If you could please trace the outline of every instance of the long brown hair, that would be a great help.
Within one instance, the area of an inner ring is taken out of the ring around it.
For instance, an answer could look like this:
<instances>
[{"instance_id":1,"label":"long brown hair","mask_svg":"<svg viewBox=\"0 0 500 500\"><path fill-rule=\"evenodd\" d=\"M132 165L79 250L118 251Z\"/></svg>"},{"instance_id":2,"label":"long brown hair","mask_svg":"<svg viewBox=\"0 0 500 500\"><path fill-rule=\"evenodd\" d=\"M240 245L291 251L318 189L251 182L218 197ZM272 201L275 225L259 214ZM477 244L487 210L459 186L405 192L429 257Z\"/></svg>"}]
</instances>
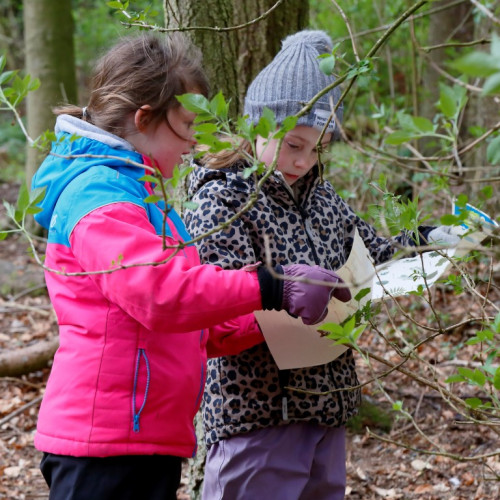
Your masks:
<instances>
[{"instance_id":1,"label":"long brown hair","mask_svg":"<svg viewBox=\"0 0 500 500\"><path fill-rule=\"evenodd\" d=\"M209 91L208 81L201 63L201 52L195 47L180 33L159 36L151 34L124 38L107 52L97 63L92 80L89 104L83 108L72 105L61 106L54 109L55 115L68 114L83 119L102 129L122 137L126 132L125 128L127 116L145 105L151 106L150 121L158 124L166 119L166 112L180 105L175 96L190 92L197 92L207 96Z\"/></svg>"}]
</instances>

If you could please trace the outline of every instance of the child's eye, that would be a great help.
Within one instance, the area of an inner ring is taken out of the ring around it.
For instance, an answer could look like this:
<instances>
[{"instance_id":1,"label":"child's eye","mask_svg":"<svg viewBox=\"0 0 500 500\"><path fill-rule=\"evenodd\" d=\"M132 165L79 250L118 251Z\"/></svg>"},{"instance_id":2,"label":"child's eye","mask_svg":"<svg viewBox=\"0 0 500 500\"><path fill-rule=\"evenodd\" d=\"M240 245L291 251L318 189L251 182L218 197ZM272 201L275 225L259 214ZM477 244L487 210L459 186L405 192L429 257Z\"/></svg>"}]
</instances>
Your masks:
<instances>
[{"instance_id":1,"label":"child's eye","mask_svg":"<svg viewBox=\"0 0 500 500\"><path fill-rule=\"evenodd\" d=\"M299 147L299 146L295 144L290 142L286 142L287 145L292 149L298 149Z\"/></svg>"}]
</instances>

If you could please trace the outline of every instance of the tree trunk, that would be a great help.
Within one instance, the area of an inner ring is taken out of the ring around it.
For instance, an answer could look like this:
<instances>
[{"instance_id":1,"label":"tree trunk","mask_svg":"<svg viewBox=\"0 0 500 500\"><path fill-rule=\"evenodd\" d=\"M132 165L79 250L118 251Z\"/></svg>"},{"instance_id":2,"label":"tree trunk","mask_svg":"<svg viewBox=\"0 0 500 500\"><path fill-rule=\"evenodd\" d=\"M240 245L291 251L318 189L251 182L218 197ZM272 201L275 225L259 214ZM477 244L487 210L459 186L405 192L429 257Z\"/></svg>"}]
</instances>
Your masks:
<instances>
[{"instance_id":1,"label":"tree trunk","mask_svg":"<svg viewBox=\"0 0 500 500\"><path fill-rule=\"evenodd\" d=\"M262 20L243 29L219 32L212 30L204 30L188 31L194 43L203 51L204 65L207 71L213 94L221 90L226 99L232 99L231 113L233 117L243 112L243 100L247 87L256 75L274 56L279 49L281 40L287 35L302 29L307 25L309 17L309 1L299 0L286 0ZM183 28L197 26L230 27L248 23L266 12L275 4L277 0L164 0L165 26L169 28Z\"/></svg>"},{"instance_id":2,"label":"tree trunk","mask_svg":"<svg viewBox=\"0 0 500 500\"><path fill-rule=\"evenodd\" d=\"M482 127L485 131L493 127L499 120L498 106L493 96L484 96L472 94L470 100L464 126L471 126ZM472 166L478 169L469 176L476 180L489 177L489 175L485 175L484 170L493 168L487 162L487 151L488 142L484 141L477 147L475 147L471 155L466 159L468 166ZM488 17L483 16L480 21L475 27L474 39L487 39L492 37L492 33L495 33L493 22ZM488 44L483 46L478 46L476 50L482 50L489 53L492 46ZM479 182L473 185L473 191L477 191L485 186L483 183Z\"/></svg>"},{"instance_id":3,"label":"tree trunk","mask_svg":"<svg viewBox=\"0 0 500 500\"><path fill-rule=\"evenodd\" d=\"M45 131L53 128L55 119L52 111L53 107L64 102L76 102L77 94L76 85L74 47L73 39L74 25L71 9L71 0L24 0L24 33L25 45L26 73L41 80L41 85L37 91L29 93L27 97L27 127L28 133L33 140ZM25 170L28 187L40 161L42 155L38 149L28 146Z\"/></svg>"},{"instance_id":4,"label":"tree trunk","mask_svg":"<svg viewBox=\"0 0 500 500\"><path fill-rule=\"evenodd\" d=\"M51 340L41 341L26 347L13 350L7 350L0 354L0 377L15 376L26 374L45 368L52 359L59 344L59 339L57 337Z\"/></svg>"},{"instance_id":5,"label":"tree trunk","mask_svg":"<svg viewBox=\"0 0 500 500\"><path fill-rule=\"evenodd\" d=\"M430 18L429 23L428 46L434 46L453 41L469 41L472 37L472 20L470 16L471 8L469 4L462 3L442 10L433 14ZM429 55L421 81L420 104L421 110L415 110L415 113L428 118L432 120L437 113L436 104L439 100L440 92L439 84L441 77L435 67L445 68L445 62L449 60L449 54L446 53L446 48L432 50ZM431 154L435 148L431 145L433 141L424 140L420 141L420 147L424 149L424 153ZM439 0L432 4L434 9L448 5L448 0ZM450 81L445 84L451 85Z\"/></svg>"}]
</instances>

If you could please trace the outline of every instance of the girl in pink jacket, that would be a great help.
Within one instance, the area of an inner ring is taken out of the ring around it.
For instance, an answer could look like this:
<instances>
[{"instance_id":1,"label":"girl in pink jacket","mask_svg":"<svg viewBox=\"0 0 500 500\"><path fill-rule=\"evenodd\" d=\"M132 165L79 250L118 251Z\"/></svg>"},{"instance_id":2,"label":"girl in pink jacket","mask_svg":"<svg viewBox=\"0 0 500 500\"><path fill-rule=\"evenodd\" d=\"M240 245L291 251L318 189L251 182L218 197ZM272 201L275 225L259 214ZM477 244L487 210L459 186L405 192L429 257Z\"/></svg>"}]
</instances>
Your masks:
<instances>
[{"instance_id":1,"label":"girl in pink jacket","mask_svg":"<svg viewBox=\"0 0 500 500\"><path fill-rule=\"evenodd\" d=\"M184 225L170 205L144 202L153 192L153 186L143 179L146 170L140 165L155 166L165 178L171 176L174 167L194 144L192 127L194 115L181 107L175 96L190 92L209 94L198 52L181 36L160 37L148 35L121 40L97 64L88 107L67 106L57 109L56 140L33 180L32 187L46 189L37 221L48 230L46 282L59 324L60 346L56 354L39 415L35 444L44 454L40 468L51 490L50 500L103 499L175 499L181 471L181 457L192 457L197 450L193 421L204 389L206 357L236 354L264 341L252 312L259 309L284 309L311 325L324 317L331 292L347 300L349 293L336 285L340 280L334 273L315 266L293 265L275 269L284 279L277 279L262 265L234 272L200 264L199 258ZM290 276L326 282L326 286L285 279Z\"/></svg>"}]
</instances>

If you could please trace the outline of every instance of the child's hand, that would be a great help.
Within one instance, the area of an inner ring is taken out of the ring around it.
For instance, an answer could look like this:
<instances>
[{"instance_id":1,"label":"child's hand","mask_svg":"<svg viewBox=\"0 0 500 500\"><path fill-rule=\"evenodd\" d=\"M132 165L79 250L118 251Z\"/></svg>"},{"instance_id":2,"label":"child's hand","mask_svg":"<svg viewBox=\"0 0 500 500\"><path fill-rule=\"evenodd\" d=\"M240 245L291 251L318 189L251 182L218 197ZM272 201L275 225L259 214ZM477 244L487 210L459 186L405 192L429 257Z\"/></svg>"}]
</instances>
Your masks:
<instances>
[{"instance_id":1,"label":"child's hand","mask_svg":"<svg viewBox=\"0 0 500 500\"><path fill-rule=\"evenodd\" d=\"M439 226L429 232L427 239L429 244L434 243L452 247L457 246L461 239L460 236L466 232L467 230L460 226Z\"/></svg>"},{"instance_id":2,"label":"child's hand","mask_svg":"<svg viewBox=\"0 0 500 500\"><path fill-rule=\"evenodd\" d=\"M335 272L327 270L318 266L312 266L297 264L295 265L283 266L284 277L302 278L307 281L293 281L285 278L283 289L283 295L282 308L288 311L288 313L295 317L300 316L306 325L312 325L322 321L326 317L328 310L328 304L332 295L339 300L346 302L351 299L351 292L344 286L337 285L343 285L343 281ZM308 281L322 282L324 284L315 284Z\"/></svg>"}]
</instances>

